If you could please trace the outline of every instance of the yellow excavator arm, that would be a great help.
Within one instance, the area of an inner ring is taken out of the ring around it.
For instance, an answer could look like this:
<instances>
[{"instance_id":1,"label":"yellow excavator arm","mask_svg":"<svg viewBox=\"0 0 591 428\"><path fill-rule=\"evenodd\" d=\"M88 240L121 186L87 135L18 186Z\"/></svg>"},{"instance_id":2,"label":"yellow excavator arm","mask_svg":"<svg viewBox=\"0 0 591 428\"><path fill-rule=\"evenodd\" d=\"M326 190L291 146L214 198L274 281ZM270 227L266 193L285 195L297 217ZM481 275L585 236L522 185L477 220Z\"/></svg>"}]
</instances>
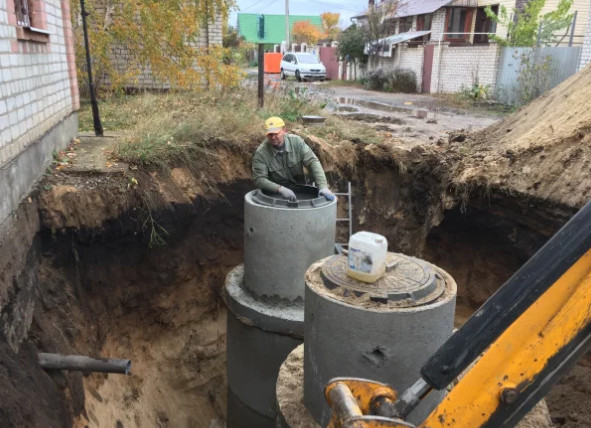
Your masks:
<instances>
[{"instance_id":1,"label":"yellow excavator arm","mask_svg":"<svg viewBox=\"0 0 591 428\"><path fill-rule=\"evenodd\" d=\"M440 348L421 369L421 376L414 385L400 395L387 385L364 379L341 378L333 379L326 388L326 397L333 411L330 427L341 428L413 427L404 419L430 391L444 389L478 358L482 356L419 427L424 428L442 428L513 427L547 392L589 347L591 340L591 204L587 204L527 262L456 332Z\"/></svg>"}]
</instances>

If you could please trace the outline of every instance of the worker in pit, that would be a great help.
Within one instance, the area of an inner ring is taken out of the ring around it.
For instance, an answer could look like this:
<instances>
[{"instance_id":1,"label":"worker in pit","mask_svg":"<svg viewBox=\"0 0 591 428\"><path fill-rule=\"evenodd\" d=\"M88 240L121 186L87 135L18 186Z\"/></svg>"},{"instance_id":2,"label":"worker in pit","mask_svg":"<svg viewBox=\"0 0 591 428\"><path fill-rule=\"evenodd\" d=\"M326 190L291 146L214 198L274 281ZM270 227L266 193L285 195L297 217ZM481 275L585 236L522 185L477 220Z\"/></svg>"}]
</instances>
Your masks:
<instances>
[{"instance_id":1,"label":"worker in pit","mask_svg":"<svg viewBox=\"0 0 591 428\"><path fill-rule=\"evenodd\" d=\"M319 190L319 195L323 196L330 201L335 200L335 195L329 190L324 171L318 158L301 137L286 132L284 121L278 117L271 117L264 122L266 137L254 153L252 165L252 175L255 185L259 188L268 192L281 194L283 198L292 201L296 201L296 194L286 186L298 184L305 184L304 165L310 172Z\"/></svg>"}]
</instances>

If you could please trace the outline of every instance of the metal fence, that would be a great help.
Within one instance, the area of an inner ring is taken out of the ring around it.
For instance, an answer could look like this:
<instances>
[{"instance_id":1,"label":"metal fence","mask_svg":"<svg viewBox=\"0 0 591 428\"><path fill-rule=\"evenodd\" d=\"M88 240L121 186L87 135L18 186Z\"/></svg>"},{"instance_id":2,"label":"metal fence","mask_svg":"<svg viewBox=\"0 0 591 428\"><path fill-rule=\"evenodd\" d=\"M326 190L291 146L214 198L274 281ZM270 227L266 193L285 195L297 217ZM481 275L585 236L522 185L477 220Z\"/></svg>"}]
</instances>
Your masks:
<instances>
[{"instance_id":1,"label":"metal fence","mask_svg":"<svg viewBox=\"0 0 591 428\"><path fill-rule=\"evenodd\" d=\"M579 45L575 47L541 47L537 48L509 47L503 48L500 60L496 85L496 95L498 100L506 104L520 105L556 86L577 72L580 57L582 49Z\"/></svg>"}]
</instances>

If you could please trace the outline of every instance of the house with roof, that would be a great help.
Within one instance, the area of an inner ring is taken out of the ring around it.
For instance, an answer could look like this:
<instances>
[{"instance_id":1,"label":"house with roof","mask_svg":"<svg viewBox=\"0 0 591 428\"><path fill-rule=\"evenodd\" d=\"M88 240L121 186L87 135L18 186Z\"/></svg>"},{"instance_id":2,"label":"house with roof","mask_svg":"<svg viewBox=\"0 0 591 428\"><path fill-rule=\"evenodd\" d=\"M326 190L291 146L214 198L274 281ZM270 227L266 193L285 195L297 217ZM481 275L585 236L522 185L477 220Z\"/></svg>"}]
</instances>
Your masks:
<instances>
[{"instance_id":1,"label":"house with roof","mask_svg":"<svg viewBox=\"0 0 591 428\"><path fill-rule=\"evenodd\" d=\"M369 0L367 10L352 18L360 25L366 25L368 20L368 10L372 8L382 15L385 29L384 36L367 47L367 51L379 59L372 67L389 69L399 67L410 69L415 71L421 92L455 92L477 85L495 87L502 49L489 38L490 33L505 37L507 29L497 24L486 15L485 8L489 7L497 13L503 5L508 11L524 8L528 0L388 0L377 3L373 0ZM588 0L574 0L571 10L576 14L572 27L565 31L571 32L575 43L582 44L582 35L586 27L589 5ZM548 0L542 11L542 15L555 9L560 0Z\"/></svg>"},{"instance_id":2,"label":"house with roof","mask_svg":"<svg viewBox=\"0 0 591 428\"><path fill-rule=\"evenodd\" d=\"M237 20L237 30L239 35L244 38L247 43L264 44L266 50L273 51L276 46L280 46L286 40L286 15L238 13ZM308 21L322 31L322 21L320 16L289 15L290 35L295 23Z\"/></svg>"},{"instance_id":3,"label":"house with roof","mask_svg":"<svg viewBox=\"0 0 591 428\"><path fill-rule=\"evenodd\" d=\"M20 0L0 0L0 101L0 231L20 205L52 160L52 153L65 147L78 132L77 111L80 105L74 57L74 38L71 24L70 3L62 0L38 0L33 2Z\"/></svg>"}]
</instances>

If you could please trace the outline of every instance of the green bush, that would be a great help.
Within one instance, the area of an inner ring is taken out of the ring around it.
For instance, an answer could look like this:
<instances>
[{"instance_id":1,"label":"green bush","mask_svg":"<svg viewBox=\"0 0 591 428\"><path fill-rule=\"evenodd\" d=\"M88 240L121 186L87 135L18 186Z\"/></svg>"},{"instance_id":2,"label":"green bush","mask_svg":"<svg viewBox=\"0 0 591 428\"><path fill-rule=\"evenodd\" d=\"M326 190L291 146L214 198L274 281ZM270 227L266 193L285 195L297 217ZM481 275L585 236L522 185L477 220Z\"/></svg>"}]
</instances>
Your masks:
<instances>
[{"instance_id":1,"label":"green bush","mask_svg":"<svg viewBox=\"0 0 591 428\"><path fill-rule=\"evenodd\" d=\"M366 89L375 90L383 90L384 86L388 82L388 77L384 70L380 69L376 69L368 74L365 78L363 84Z\"/></svg>"},{"instance_id":2,"label":"green bush","mask_svg":"<svg viewBox=\"0 0 591 428\"><path fill-rule=\"evenodd\" d=\"M413 93L417 91L417 79L416 74L414 71L407 69L397 68L389 74L387 83L384 86L384 90L391 92Z\"/></svg>"},{"instance_id":3,"label":"green bush","mask_svg":"<svg viewBox=\"0 0 591 428\"><path fill-rule=\"evenodd\" d=\"M366 89L375 90L379 90L391 92L396 92L411 93L417 91L417 80L416 73L412 70L400 68L397 68L392 71L386 71L379 69L373 71L360 80Z\"/></svg>"},{"instance_id":4,"label":"green bush","mask_svg":"<svg viewBox=\"0 0 591 428\"><path fill-rule=\"evenodd\" d=\"M464 97L470 100L477 101L484 100L488 100L491 96L491 90L490 85L481 85L476 82L470 88L464 89L460 92Z\"/></svg>"}]
</instances>

